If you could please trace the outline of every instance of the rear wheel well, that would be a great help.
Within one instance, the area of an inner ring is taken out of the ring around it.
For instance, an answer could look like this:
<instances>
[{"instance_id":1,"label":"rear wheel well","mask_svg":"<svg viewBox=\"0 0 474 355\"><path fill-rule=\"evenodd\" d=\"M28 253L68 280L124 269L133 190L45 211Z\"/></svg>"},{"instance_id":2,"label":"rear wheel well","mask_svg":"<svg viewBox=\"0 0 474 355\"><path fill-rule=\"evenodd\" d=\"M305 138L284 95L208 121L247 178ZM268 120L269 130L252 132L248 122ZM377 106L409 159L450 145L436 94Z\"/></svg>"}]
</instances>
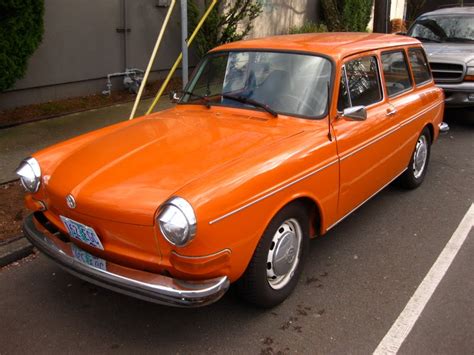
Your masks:
<instances>
[{"instance_id":1,"label":"rear wheel well","mask_svg":"<svg viewBox=\"0 0 474 355\"><path fill-rule=\"evenodd\" d=\"M432 124L430 123L429 123L424 127L427 127L429 131L430 135L430 140L431 140L430 144L432 144L434 139L434 128Z\"/></svg>"}]
</instances>

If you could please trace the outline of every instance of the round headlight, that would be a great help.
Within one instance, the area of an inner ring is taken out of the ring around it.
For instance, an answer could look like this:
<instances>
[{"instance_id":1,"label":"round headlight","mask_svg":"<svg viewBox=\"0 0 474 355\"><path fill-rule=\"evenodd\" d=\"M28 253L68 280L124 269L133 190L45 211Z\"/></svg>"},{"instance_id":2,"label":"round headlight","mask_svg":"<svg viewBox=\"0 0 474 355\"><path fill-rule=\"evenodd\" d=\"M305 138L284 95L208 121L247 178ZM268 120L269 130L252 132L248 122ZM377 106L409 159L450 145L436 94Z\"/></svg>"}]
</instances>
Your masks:
<instances>
[{"instance_id":1,"label":"round headlight","mask_svg":"<svg viewBox=\"0 0 474 355\"><path fill-rule=\"evenodd\" d=\"M28 158L21 162L20 165L16 171L16 174L20 176L21 183L26 190L32 193L37 192L39 188L41 180L41 170L39 165L35 158Z\"/></svg>"},{"instance_id":2,"label":"round headlight","mask_svg":"<svg viewBox=\"0 0 474 355\"><path fill-rule=\"evenodd\" d=\"M178 197L173 197L164 204L158 215L157 219L161 232L167 241L176 246L182 247L189 243L193 239L196 234L196 217L193 208L185 199Z\"/></svg>"}]
</instances>

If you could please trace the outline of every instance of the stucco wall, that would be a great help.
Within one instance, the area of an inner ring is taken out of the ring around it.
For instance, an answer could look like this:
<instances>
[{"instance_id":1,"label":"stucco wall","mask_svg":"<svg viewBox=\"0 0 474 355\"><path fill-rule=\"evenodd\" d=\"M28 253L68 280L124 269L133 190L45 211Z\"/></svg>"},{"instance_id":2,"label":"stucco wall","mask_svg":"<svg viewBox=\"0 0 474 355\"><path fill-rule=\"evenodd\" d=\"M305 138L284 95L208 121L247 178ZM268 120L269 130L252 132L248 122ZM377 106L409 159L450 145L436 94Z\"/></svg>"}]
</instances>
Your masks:
<instances>
[{"instance_id":1,"label":"stucco wall","mask_svg":"<svg viewBox=\"0 0 474 355\"><path fill-rule=\"evenodd\" d=\"M263 11L259 18L256 19L254 23L254 27L250 34L250 37L261 37L280 34L287 34L290 27L302 25L305 21L311 21L316 22L319 18L319 0L262 0L263 6Z\"/></svg>"}]
</instances>

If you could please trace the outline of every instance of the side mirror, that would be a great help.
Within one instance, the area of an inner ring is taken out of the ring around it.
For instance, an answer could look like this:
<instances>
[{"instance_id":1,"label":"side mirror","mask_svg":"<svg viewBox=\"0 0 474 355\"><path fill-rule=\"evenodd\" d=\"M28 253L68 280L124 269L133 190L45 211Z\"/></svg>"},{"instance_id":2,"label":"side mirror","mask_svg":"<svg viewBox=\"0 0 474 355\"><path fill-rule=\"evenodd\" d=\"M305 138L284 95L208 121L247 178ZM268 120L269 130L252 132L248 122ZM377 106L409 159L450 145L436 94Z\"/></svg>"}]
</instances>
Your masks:
<instances>
[{"instance_id":1,"label":"side mirror","mask_svg":"<svg viewBox=\"0 0 474 355\"><path fill-rule=\"evenodd\" d=\"M355 107L350 107L343 110L342 117L352 120L357 121L363 121L367 119L367 111L365 107L366 106L353 106Z\"/></svg>"},{"instance_id":2,"label":"side mirror","mask_svg":"<svg viewBox=\"0 0 474 355\"><path fill-rule=\"evenodd\" d=\"M181 96L176 92L175 91L171 91L169 94L169 98L172 103L178 103L181 98Z\"/></svg>"}]
</instances>

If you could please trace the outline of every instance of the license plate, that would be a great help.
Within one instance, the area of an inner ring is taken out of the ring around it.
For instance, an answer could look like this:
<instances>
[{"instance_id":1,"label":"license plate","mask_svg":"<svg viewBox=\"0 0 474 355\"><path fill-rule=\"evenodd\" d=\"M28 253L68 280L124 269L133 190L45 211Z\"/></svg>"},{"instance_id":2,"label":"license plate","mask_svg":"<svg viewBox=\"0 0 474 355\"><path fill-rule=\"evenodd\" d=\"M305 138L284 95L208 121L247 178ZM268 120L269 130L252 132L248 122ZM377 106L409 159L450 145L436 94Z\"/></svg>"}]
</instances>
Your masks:
<instances>
[{"instance_id":1,"label":"license plate","mask_svg":"<svg viewBox=\"0 0 474 355\"><path fill-rule=\"evenodd\" d=\"M71 237L76 239L86 244L102 250L104 250L101 242L93 228L87 226L81 223L75 221L61 215L60 217L67 229Z\"/></svg>"},{"instance_id":2,"label":"license plate","mask_svg":"<svg viewBox=\"0 0 474 355\"><path fill-rule=\"evenodd\" d=\"M71 247L72 252L75 259L83 263L88 265L102 270L106 270L106 261L98 257L92 255L76 246L76 245L72 244Z\"/></svg>"}]
</instances>

